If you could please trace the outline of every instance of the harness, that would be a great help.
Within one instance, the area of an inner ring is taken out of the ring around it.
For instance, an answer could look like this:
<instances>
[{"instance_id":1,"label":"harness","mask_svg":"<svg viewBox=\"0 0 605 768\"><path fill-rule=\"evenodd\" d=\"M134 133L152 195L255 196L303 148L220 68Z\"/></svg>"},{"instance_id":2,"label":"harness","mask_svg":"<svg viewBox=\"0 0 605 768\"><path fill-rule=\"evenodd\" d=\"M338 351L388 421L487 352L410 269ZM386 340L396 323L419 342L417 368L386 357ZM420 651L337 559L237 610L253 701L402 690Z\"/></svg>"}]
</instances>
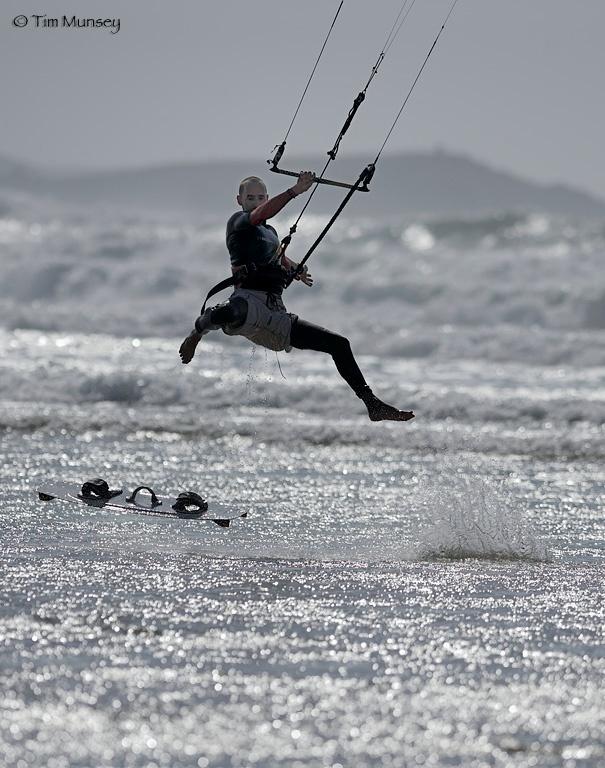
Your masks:
<instances>
[{"instance_id":1,"label":"harness","mask_svg":"<svg viewBox=\"0 0 605 768\"><path fill-rule=\"evenodd\" d=\"M252 263L237 268L237 272L231 276L219 282L210 289L204 301L200 314L204 314L208 300L223 290L230 287L237 286L248 277L254 274L262 274L263 268ZM284 270L284 283L286 286L290 284L294 276L295 270ZM272 295L270 291L267 291L267 306L269 306L269 300Z\"/></svg>"},{"instance_id":2,"label":"harness","mask_svg":"<svg viewBox=\"0 0 605 768\"><path fill-rule=\"evenodd\" d=\"M208 300L221 291L229 287L235 286L247 277L259 271L258 267L253 263L251 264L242 266L237 268L237 272L229 277L221 281L211 288L204 301L200 314L204 314Z\"/></svg>"}]
</instances>

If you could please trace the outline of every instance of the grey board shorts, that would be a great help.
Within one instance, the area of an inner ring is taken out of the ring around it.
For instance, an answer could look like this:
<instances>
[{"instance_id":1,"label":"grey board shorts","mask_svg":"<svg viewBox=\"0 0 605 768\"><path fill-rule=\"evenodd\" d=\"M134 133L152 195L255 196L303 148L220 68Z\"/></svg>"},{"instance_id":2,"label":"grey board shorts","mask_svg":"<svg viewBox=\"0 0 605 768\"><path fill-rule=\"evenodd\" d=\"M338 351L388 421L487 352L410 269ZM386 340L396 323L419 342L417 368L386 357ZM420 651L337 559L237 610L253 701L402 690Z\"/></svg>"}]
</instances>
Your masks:
<instances>
[{"instance_id":1,"label":"grey board shorts","mask_svg":"<svg viewBox=\"0 0 605 768\"><path fill-rule=\"evenodd\" d=\"M243 336L254 343L272 350L290 352L292 348L290 338L293 322L297 319L297 315L287 312L281 297L261 291L238 288L233 293L230 298L240 297L246 300L248 307L246 318L243 324L235 328L223 327L224 333L231 336Z\"/></svg>"}]
</instances>

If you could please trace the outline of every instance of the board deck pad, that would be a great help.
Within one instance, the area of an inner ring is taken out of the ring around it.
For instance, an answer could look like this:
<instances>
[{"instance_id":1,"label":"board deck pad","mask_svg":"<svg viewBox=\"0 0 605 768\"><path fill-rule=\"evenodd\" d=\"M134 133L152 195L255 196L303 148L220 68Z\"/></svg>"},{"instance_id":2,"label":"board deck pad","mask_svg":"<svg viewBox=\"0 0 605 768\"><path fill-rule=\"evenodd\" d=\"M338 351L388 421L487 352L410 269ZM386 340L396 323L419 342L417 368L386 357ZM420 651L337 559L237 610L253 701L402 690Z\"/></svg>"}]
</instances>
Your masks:
<instances>
[{"instance_id":1,"label":"board deck pad","mask_svg":"<svg viewBox=\"0 0 605 768\"><path fill-rule=\"evenodd\" d=\"M162 503L153 506L150 493L140 491L136 497L136 502L127 502L131 492L123 487L119 494L107 499L103 499L81 496L82 485L58 481L43 484L37 490L40 500L49 501L56 499L110 511L126 511L132 514L139 514L158 517L168 517L181 520L194 520L198 522L214 522L223 527L228 527L231 520L247 516L249 510L245 507L212 501L208 501L208 508L206 512L192 514L176 512L172 507L178 497L157 494L157 499Z\"/></svg>"}]
</instances>

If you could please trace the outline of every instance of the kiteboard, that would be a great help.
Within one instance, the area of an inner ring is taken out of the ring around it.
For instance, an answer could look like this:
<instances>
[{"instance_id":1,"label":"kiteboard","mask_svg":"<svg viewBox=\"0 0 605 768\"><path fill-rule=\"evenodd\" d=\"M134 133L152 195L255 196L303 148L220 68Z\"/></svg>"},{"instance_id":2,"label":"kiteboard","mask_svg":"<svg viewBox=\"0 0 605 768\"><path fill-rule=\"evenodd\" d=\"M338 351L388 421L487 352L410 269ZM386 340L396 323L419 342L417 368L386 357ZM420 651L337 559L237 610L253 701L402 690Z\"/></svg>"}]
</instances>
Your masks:
<instances>
[{"instance_id":1,"label":"kiteboard","mask_svg":"<svg viewBox=\"0 0 605 768\"><path fill-rule=\"evenodd\" d=\"M44 501L51 501L56 499L114 512L124 511L134 514L177 519L187 519L213 522L222 527L229 527L231 520L247 517L248 510L232 505L206 500L196 492L186 491L174 496L160 495L148 486L139 486L131 492L121 489L110 489L106 481L100 478L94 478L81 485L59 481L46 483L37 489L39 500Z\"/></svg>"}]
</instances>

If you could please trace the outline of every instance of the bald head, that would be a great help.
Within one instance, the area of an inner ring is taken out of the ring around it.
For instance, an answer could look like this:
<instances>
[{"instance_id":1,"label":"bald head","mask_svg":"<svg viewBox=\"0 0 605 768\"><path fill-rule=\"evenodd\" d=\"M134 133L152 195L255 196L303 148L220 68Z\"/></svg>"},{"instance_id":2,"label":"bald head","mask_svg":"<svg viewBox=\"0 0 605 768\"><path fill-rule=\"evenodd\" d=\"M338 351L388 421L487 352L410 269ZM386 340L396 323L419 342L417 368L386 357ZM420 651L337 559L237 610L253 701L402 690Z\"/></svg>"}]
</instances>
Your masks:
<instances>
[{"instance_id":1,"label":"bald head","mask_svg":"<svg viewBox=\"0 0 605 768\"><path fill-rule=\"evenodd\" d=\"M250 212L263 203L268 199L267 189L262 179L256 176L249 176L241 181L239 187L239 193L237 197L237 201L244 211Z\"/></svg>"},{"instance_id":2,"label":"bald head","mask_svg":"<svg viewBox=\"0 0 605 768\"><path fill-rule=\"evenodd\" d=\"M260 185L266 188L266 186L261 178L257 176L248 176L240 182L238 194L241 196L245 191L249 184L253 184Z\"/></svg>"}]
</instances>

